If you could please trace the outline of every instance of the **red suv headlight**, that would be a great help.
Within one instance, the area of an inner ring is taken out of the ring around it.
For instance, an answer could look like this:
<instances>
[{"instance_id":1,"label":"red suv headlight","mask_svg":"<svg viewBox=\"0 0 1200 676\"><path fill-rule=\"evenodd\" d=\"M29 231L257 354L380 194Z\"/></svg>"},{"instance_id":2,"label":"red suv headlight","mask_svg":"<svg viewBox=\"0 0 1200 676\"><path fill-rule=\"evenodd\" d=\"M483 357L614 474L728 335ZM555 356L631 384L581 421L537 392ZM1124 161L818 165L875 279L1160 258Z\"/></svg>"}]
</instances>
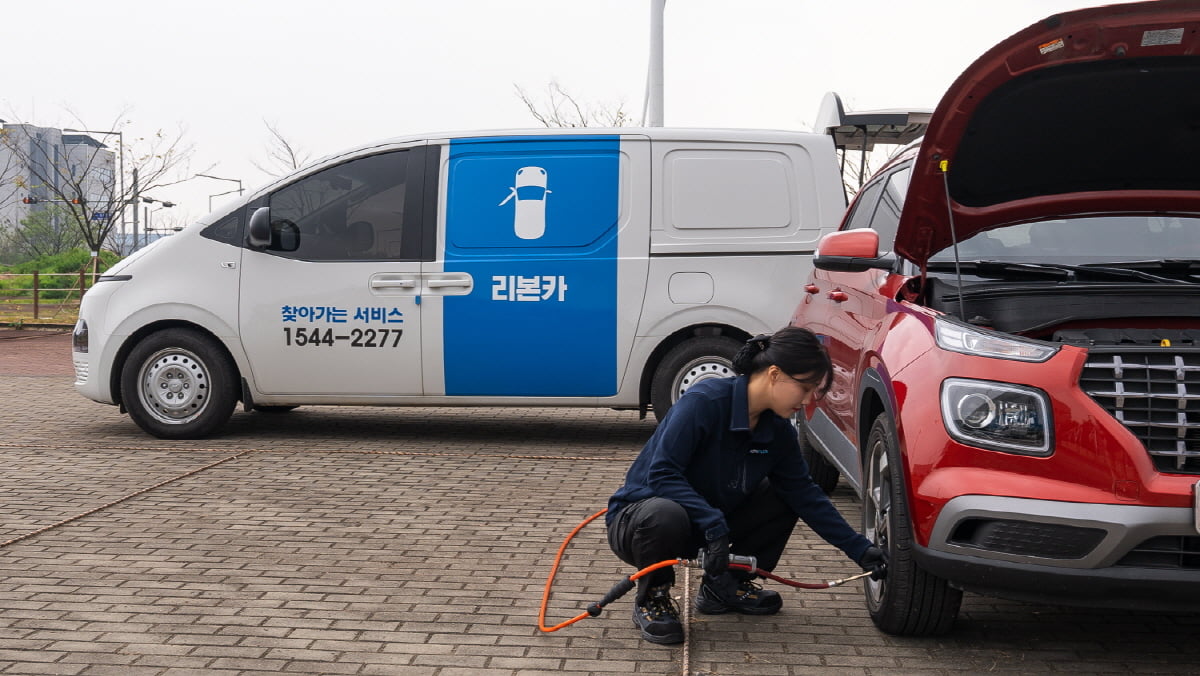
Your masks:
<instances>
[{"instance_id":1,"label":"red suv headlight","mask_svg":"<svg viewBox=\"0 0 1200 676\"><path fill-rule=\"evenodd\" d=\"M941 407L944 424L948 433L961 443L991 450L1027 455L1048 456L1053 452L1052 430L1053 426L1048 397L1045 392L1035 388L991 381L951 378L943 381L941 392Z\"/></svg>"},{"instance_id":2,"label":"red suv headlight","mask_svg":"<svg viewBox=\"0 0 1200 676\"><path fill-rule=\"evenodd\" d=\"M1007 335L994 333L939 317L935 323L935 337L940 348L952 351L977 356L1032 362L1044 362L1058 352L1058 346L1016 339Z\"/></svg>"}]
</instances>

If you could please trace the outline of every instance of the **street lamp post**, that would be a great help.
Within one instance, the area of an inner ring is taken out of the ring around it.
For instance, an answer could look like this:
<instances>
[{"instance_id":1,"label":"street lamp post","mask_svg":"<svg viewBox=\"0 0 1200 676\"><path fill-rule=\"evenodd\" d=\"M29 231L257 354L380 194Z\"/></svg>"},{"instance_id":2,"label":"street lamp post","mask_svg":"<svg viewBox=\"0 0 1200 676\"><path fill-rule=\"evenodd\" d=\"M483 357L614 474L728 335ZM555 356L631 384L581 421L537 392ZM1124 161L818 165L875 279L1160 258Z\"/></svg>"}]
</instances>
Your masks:
<instances>
[{"instance_id":1,"label":"street lamp post","mask_svg":"<svg viewBox=\"0 0 1200 676\"><path fill-rule=\"evenodd\" d=\"M144 220L144 240L146 245L150 243L149 235L153 229L151 222L151 214L165 208L174 207L175 203L146 196L141 196L141 201L145 203L158 203L160 206L152 211L149 206L143 206Z\"/></svg>"},{"instance_id":2,"label":"street lamp post","mask_svg":"<svg viewBox=\"0 0 1200 676\"><path fill-rule=\"evenodd\" d=\"M200 177L204 177L212 179L232 182L236 182L238 186L236 191L240 197L243 193L243 185L241 180L216 176L202 173L198 173L194 175ZM231 190L226 192L215 194L209 196L209 210L212 211L212 198L233 193L235 191Z\"/></svg>"},{"instance_id":3,"label":"street lamp post","mask_svg":"<svg viewBox=\"0 0 1200 676\"><path fill-rule=\"evenodd\" d=\"M64 128L62 131L75 133L82 133L106 135L118 135L119 188L120 192L119 198L120 202L120 231L123 238L125 234L125 220L124 216L127 199L125 195L123 151L123 132L119 131L99 131L93 130Z\"/></svg>"},{"instance_id":4,"label":"street lamp post","mask_svg":"<svg viewBox=\"0 0 1200 676\"><path fill-rule=\"evenodd\" d=\"M173 202L155 199L153 198L143 197L143 202L152 203L158 203L160 206L154 209L147 205L143 206L144 216L144 228L146 243L149 244L149 234L156 229L152 226L151 215L163 209L175 206Z\"/></svg>"}]
</instances>

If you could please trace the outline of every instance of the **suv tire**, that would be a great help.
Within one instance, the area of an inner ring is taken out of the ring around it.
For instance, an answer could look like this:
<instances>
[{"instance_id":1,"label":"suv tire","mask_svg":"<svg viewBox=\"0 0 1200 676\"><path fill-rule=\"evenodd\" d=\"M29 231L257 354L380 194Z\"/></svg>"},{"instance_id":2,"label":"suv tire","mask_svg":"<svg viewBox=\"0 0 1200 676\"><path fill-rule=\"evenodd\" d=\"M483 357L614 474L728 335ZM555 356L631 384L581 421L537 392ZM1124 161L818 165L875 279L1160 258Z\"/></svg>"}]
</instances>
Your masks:
<instances>
[{"instance_id":1,"label":"suv tire","mask_svg":"<svg viewBox=\"0 0 1200 676\"><path fill-rule=\"evenodd\" d=\"M867 606L872 620L879 629L889 634L905 636L923 636L944 634L952 628L961 604L962 592L949 586L948 582L921 569L913 557L913 537L900 456L889 419L881 413L873 422L863 454L866 458L862 512L864 535L886 551L889 557L888 574L885 580L868 580L864 586Z\"/></svg>"},{"instance_id":2,"label":"suv tire","mask_svg":"<svg viewBox=\"0 0 1200 676\"><path fill-rule=\"evenodd\" d=\"M810 476L826 495L830 495L836 488L840 475L838 469L816 450L809 438L807 431L807 423L802 413L797 413L792 419L793 424L796 429L798 441L801 451L801 455L807 464Z\"/></svg>"}]
</instances>

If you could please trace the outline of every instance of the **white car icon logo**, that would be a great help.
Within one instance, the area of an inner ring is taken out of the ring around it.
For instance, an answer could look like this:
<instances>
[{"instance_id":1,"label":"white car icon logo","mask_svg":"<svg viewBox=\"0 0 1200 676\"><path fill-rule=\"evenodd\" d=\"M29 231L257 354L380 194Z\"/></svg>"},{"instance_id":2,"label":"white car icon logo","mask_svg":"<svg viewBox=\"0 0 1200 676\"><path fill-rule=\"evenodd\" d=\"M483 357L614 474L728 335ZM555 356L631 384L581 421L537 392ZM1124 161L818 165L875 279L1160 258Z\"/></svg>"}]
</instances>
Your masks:
<instances>
[{"instance_id":1,"label":"white car icon logo","mask_svg":"<svg viewBox=\"0 0 1200 676\"><path fill-rule=\"evenodd\" d=\"M515 197L514 228L516 236L522 239L537 239L543 236L545 229L545 212L546 196L553 191L546 189L548 176L546 170L540 167L531 166L518 169L515 176L514 186L510 187L510 194L497 206L502 206Z\"/></svg>"}]
</instances>

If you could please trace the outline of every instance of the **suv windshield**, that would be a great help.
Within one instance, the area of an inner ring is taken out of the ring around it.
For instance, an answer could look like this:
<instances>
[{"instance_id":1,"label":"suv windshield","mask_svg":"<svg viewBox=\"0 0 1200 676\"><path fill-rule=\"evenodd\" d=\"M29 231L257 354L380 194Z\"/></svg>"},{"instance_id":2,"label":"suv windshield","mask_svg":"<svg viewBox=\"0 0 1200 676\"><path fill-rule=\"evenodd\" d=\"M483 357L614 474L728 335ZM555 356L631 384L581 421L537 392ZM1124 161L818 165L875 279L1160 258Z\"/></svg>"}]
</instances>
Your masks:
<instances>
[{"instance_id":1,"label":"suv windshield","mask_svg":"<svg viewBox=\"0 0 1200 676\"><path fill-rule=\"evenodd\" d=\"M1167 260L1200 260L1200 218L1158 215L1138 216L1095 216L1017 224L979 233L959 243L959 259L965 261L993 261L1023 263L1062 263L1076 265ZM951 248L931 256L930 263L954 262L954 253Z\"/></svg>"}]
</instances>

